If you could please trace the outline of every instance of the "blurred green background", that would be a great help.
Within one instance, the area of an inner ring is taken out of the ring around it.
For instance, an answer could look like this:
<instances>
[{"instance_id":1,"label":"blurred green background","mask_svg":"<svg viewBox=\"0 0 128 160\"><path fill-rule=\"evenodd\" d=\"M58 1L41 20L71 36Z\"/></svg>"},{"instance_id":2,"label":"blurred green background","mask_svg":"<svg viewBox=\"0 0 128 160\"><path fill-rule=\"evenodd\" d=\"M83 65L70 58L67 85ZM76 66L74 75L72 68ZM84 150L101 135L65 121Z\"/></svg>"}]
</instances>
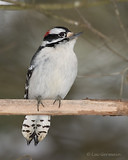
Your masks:
<instances>
[{"instance_id":1,"label":"blurred green background","mask_svg":"<svg viewBox=\"0 0 128 160\"><path fill-rule=\"evenodd\" d=\"M17 6L14 11L7 3L0 5L0 98L17 98L23 98L24 92L24 86L26 74L31 58L40 44L46 31L55 26L64 26L75 32L83 31L83 35L78 39L74 49L77 56L79 65L78 72L78 76L71 90L65 99L83 99L87 97L93 99L127 99L128 97L127 75L128 61L128 39L127 35L128 25L128 0L89 0L78 1L68 0L63 1L61 0L48 1L43 0L41 1L27 0L25 1L15 1ZM48 160L79 160L98 160L102 158L104 160L111 160L115 159L120 160L126 160L128 157L128 118L125 116L112 117L108 116L56 116L52 117L52 123L47 137L36 147L32 144L27 147L26 142L21 133L21 127L24 116L0 116L0 160L32 159L41 160L43 159ZM41 8L42 4L46 8ZM21 6L22 3L26 3ZM29 155L28 157L24 155Z\"/></svg>"}]
</instances>

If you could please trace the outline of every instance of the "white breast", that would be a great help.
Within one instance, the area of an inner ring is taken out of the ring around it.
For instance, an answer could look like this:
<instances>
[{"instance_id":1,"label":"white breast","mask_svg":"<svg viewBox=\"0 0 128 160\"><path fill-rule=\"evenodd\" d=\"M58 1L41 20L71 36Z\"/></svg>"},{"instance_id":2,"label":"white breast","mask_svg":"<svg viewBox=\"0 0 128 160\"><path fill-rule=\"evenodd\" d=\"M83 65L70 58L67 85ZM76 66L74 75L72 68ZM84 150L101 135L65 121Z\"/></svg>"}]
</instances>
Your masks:
<instances>
[{"instance_id":1,"label":"white breast","mask_svg":"<svg viewBox=\"0 0 128 160\"><path fill-rule=\"evenodd\" d=\"M77 73L77 59L75 54L73 50L73 45L74 47L75 39L74 42L69 42L65 44L60 45L55 48L49 47L42 49L42 50L38 56L36 57L35 62L36 67L33 72L32 76L29 83L29 90L28 97L32 99L37 97L41 95L42 99L55 99L58 95L62 97L63 98L66 96L75 80Z\"/></svg>"}]
</instances>

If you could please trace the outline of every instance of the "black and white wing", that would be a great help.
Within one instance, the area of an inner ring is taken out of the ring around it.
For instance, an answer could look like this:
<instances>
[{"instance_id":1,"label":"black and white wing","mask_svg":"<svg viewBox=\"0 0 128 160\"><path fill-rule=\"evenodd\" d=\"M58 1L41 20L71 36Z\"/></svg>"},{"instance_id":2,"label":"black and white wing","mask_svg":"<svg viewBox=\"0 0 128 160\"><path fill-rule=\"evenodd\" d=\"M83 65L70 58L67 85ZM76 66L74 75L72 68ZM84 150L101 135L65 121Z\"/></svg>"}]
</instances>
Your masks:
<instances>
[{"instance_id":1,"label":"black and white wing","mask_svg":"<svg viewBox=\"0 0 128 160\"><path fill-rule=\"evenodd\" d=\"M27 73L26 77L25 90L24 99L28 99L28 94L29 86L29 82L35 67L34 65L30 65L30 66Z\"/></svg>"}]
</instances>

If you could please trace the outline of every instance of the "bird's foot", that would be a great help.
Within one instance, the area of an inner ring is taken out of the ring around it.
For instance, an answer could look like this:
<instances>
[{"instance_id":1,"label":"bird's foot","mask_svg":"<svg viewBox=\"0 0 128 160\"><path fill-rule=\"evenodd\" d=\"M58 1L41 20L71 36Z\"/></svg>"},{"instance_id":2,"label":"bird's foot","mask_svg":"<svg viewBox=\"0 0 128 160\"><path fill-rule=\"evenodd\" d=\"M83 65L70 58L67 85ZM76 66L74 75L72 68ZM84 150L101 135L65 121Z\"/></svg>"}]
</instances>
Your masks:
<instances>
[{"instance_id":1,"label":"bird's foot","mask_svg":"<svg viewBox=\"0 0 128 160\"><path fill-rule=\"evenodd\" d=\"M42 97L40 96L39 96L35 99L37 99L37 111L39 111L39 109L40 103L44 108L44 105L42 101Z\"/></svg>"},{"instance_id":2,"label":"bird's foot","mask_svg":"<svg viewBox=\"0 0 128 160\"><path fill-rule=\"evenodd\" d=\"M53 103L53 106L56 102L57 100L59 103L59 107L58 105L59 109L61 105L61 100L62 100L61 96L58 95Z\"/></svg>"}]
</instances>

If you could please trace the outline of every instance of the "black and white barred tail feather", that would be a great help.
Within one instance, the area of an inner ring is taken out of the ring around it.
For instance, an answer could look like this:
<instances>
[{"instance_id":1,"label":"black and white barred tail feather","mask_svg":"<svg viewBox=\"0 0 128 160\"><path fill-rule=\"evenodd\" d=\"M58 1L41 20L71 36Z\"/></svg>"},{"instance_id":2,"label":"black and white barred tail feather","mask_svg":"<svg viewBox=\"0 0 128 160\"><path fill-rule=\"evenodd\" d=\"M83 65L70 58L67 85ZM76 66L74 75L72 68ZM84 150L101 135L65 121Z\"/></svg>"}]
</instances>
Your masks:
<instances>
[{"instance_id":1,"label":"black and white barred tail feather","mask_svg":"<svg viewBox=\"0 0 128 160\"><path fill-rule=\"evenodd\" d=\"M46 116L44 115L40 116L36 115L29 115L25 116L25 118L23 122L22 129L22 133L25 138L26 138L28 146L30 144L32 140L34 140L34 144L36 145L41 141L42 141L47 134L48 130L50 126L50 116Z\"/></svg>"}]
</instances>

